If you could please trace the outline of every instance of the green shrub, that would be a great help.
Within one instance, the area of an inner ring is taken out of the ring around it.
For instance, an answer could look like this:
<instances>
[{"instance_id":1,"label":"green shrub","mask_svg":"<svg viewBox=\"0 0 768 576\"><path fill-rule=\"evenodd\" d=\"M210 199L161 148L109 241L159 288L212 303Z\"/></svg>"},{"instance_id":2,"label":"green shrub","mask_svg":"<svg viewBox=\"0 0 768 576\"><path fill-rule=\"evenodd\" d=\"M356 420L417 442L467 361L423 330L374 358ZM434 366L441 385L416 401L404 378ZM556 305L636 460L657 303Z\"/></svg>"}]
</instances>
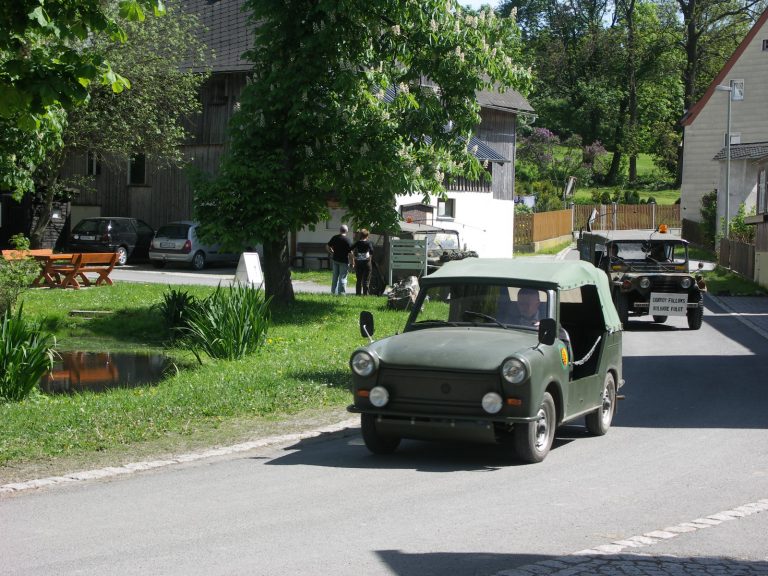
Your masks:
<instances>
[{"instance_id":1,"label":"green shrub","mask_svg":"<svg viewBox=\"0 0 768 576\"><path fill-rule=\"evenodd\" d=\"M40 272L40 265L32 258L26 258L11 260L0 258L0 314L12 310L20 295L29 288ZM16 250L29 250L29 240L19 233L11 238L11 242Z\"/></svg>"},{"instance_id":2,"label":"green shrub","mask_svg":"<svg viewBox=\"0 0 768 576\"><path fill-rule=\"evenodd\" d=\"M26 322L22 316L22 305L15 316L9 311L3 314L0 329L0 401L18 401L24 399L39 382L42 376L53 367L53 347L55 343L53 336L43 331L38 324Z\"/></svg>"},{"instance_id":3,"label":"green shrub","mask_svg":"<svg viewBox=\"0 0 768 576\"><path fill-rule=\"evenodd\" d=\"M271 318L269 307L270 299L266 299L262 290L238 283L228 288L222 288L220 284L215 291L194 308L190 308L186 321L187 325L180 330L186 335L189 347L197 354L200 349L212 358L225 359L238 359L254 351L264 343Z\"/></svg>"},{"instance_id":4,"label":"green shrub","mask_svg":"<svg viewBox=\"0 0 768 576\"><path fill-rule=\"evenodd\" d=\"M159 311L168 330L173 333L187 326L187 320L191 310L198 308L200 304L197 298L185 290L171 288L169 285L169 290L163 294L163 302L156 304L152 307Z\"/></svg>"}]
</instances>

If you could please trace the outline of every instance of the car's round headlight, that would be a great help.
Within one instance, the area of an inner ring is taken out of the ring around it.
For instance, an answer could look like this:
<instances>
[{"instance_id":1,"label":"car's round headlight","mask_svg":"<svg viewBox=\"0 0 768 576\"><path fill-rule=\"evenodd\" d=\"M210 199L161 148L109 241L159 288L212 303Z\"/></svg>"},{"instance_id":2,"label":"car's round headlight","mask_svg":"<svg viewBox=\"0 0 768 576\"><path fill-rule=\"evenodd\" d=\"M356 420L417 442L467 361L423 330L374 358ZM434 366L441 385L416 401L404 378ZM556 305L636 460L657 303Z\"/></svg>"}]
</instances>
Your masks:
<instances>
[{"instance_id":1,"label":"car's round headlight","mask_svg":"<svg viewBox=\"0 0 768 576\"><path fill-rule=\"evenodd\" d=\"M692 284L692 279L689 277L684 277L681 281L681 287L686 290L690 288Z\"/></svg>"},{"instance_id":2,"label":"car's round headlight","mask_svg":"<svg viewBox=\"0 0 768 576\"><path fill-rule=\"evenodd\" d=\"M506 360L502 366L501 370L503 378L510 383L517 384L523 382L527 376L527 371L523 362L515 358L511 358Z\"/></svg>"},{"instance_id":3,"label":"car's round headlight","mask_svg":"<svg viewBox=\"0 0 768 576\"><path fill-rule=\"evenodd\" d=\"M489 392L483 396L482 401L482 406L485 411L490 414L496 414L501 410L503 403L501 396L497 393L493 392Z\"/></svg>"},{"instance_id":4,"label":"car's round headlight","mask_svg":"<svg viewBox=\"0 0 768 576\"><path fill-rule=\"evenodd\" d=\"M370 390L369 395L369 400L373 406L380 408L384 406L388 403L389 399L389 394L387 389L381 386L375 386Z\"/></svg>"},{"instance_id":5,"label":"car's round headlight","mask_svg":"<svg viewBox=\"0 0 768 576\"><path fill-rule=\"evenodd\" d=\"M370 376L374 372L376 365L374 360L370 353L363 351L359 351L354 353L350 361L350 365L355 374L364 377Z\"/></svg>"},{"instance_id":6,"label":"car's round headlight","mask_svg":"<svg viewBox=\"0 0 768 576\"><path fill-rule=\"evenodd\" d=\"M639 284L642 289L646 289L650 287L651 283L650 279L646 277L644 277L640 279Z\"/></svg>"}]
</instances>

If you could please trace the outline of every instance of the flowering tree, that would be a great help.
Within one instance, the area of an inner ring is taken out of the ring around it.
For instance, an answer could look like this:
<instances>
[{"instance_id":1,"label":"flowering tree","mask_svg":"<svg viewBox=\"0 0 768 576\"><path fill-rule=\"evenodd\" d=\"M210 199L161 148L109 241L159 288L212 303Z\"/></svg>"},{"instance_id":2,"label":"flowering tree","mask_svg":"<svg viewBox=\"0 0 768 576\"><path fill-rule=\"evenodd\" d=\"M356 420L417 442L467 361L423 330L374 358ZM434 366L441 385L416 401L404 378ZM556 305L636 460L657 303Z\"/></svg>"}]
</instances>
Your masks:
<instances>
[{"instance_id":1,"label":"flowering tree","mask_svg":"<svg viewBox=\"0 0 768 576\"><path fill-rule=\"evenodd\" d=\"M216 178L196 182L196 211L204 236L223 238L228 244L239 245L257 240L264 244L266 292L277 301L293 300L286 241L288 233L328 218L327 200L333 198L350 212L353 223L381 229L393 229L396 223L395 198L398 194L444 195L444 182L459 175L478 180L484 170L465 145L480 116L475 92L486 87L527 89L530 72L514 64L519 58L519 35L513 19L498 19L489 7L478 12L462 9L455 0L250 0L245 3L257 23L255 47L248 55L254 66L253 80L243 92L240 110L231 123L232 144Z\"/></svg>"}]
</instances>

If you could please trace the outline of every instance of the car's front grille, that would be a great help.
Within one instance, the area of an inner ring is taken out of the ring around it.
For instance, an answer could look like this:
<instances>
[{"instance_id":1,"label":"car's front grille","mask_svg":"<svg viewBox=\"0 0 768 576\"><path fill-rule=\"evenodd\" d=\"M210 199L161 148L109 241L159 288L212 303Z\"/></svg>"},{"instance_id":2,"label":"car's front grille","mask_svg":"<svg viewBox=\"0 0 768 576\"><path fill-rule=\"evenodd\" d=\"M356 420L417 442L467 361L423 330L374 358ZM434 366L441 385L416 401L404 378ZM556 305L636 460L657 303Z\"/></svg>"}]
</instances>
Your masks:
<instances>
[{"instance_id":1,"label":"car's front grille","mask_svg":"<svg viewBox=\"0 0 768 576\"><path fill-rule=\"evenodd\" d=\"M387 388L390 394L390 402L387 407L393 411L401 411L410 413L439 414L462 416L483 415L481 399L487 392L500 390L499 373L465 373L430 370L422 370L382 368L377 383Z\"/></svg>"},{"instance_id":2,"label":"car's front grille","mask_svg":"<svg viewBox=\"0 0 768 576\"><path fill-rule=\"evenodd\" d=\"M662 276L656 277L650 276L651 284L651 288L653 291L668 292L674 292L683 291L680 285L681 277L670 277Z\"/></svg>"}]
</instances>

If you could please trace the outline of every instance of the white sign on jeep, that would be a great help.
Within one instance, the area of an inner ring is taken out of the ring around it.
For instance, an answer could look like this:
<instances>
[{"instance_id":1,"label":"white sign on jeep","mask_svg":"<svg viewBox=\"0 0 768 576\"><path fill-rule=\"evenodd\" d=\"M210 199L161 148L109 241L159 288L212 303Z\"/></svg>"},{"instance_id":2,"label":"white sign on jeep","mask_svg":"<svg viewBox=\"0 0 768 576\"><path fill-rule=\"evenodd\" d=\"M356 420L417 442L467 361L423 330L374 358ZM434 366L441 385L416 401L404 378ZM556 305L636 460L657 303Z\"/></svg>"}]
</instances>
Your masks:
<instances>
[{"instance_id":1,"label":"white sign on jeep","mask_svg":"<svg viewBox=\"0 0 768 576\"><path fill-rule=\"evenodd\" d=\"M649 314L661 316L686 316L688 299L687 294L660 293L652 292L650 296L649 309Z\"/></svg>"}]
</instances>

